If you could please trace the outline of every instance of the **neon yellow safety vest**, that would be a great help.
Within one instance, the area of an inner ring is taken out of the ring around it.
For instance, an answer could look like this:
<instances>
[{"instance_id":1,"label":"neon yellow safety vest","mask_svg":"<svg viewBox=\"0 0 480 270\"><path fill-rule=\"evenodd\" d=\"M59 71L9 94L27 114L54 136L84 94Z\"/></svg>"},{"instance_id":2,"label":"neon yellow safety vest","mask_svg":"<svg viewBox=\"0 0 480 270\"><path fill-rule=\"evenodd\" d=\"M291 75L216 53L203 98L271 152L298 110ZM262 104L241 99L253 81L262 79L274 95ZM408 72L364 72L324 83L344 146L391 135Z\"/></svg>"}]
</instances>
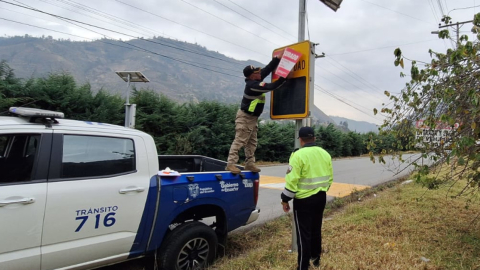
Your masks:
<instances>
[{"instance_id":1,"label":"neon yellow safety vest","mask_svg":"<svg viewBox=\"0 0 480 270\"><path fill-rule=\"evenodd\" d=\"M285 177L286 183L283 194L290 198L303 199L322 191L328 191L333 181L333 170L331 156L324 149L313 144L306 145L302 148L292 153L289 160L289 169Z\"/></svg>"}]
</instances>

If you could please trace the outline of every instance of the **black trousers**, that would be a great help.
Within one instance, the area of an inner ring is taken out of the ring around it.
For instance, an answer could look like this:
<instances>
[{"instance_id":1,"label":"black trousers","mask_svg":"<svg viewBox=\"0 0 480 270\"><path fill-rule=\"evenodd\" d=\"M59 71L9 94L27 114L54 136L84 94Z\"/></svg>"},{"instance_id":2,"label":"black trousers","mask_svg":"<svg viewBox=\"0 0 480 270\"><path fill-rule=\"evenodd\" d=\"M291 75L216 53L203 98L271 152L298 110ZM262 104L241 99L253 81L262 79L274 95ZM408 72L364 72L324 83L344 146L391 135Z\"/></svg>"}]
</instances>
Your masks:
<instances>
[{"instance_id":1,"label":"black trousers","mask_svg":"<svg viewBox=\"0 0 480 270\"><path fill-rule=\"evenodd\" d=\"M298 254L298 266L297 270L307 270L309 267L310 260L313 260L314 265L318 265L320 260L321 248L322 240L321 233L323 214L326 203L326 192L321 191L316 194L304 199L294 199L293 203L294 209L294 216L296 227L297 244Z\"/></svg>"}]
</instances>

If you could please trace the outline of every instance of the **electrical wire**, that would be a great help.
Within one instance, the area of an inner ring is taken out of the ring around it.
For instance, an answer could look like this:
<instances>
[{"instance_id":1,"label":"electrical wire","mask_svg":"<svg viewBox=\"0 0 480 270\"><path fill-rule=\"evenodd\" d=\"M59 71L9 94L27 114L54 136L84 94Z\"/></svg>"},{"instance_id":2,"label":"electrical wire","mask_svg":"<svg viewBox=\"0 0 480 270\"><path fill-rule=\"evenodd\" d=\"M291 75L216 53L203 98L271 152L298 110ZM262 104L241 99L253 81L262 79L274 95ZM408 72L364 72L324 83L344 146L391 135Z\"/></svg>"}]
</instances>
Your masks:
<instances>
[{"instance_id":1,"label":"electrical wire","mask_svg":"<svg viewBox=\"0 0 480 270\"><path fill-rule=\"evenodd\" d=\"M144 28L140 25L122 19L118 17L98 10L75 2L71 0L56 0L56 1L64 3L70 6L79 8L80 9L103 17L114 18L114 21L119 22L122 24L129 25L129 24ZM179 50L185 50L173 45L157 42L157 44L164 46L170 47ZM221 60L226 62L235 64L239 66L238 63L221 58L217 58L217 60ZM196 51L190 51L189 52L209 57L211 58L213 56L199 53ZM233 71L238 71L233 69L224 68ZM214 66L206 64L205 65L215 67L219 66ZM47 0L40 0L48 3ZM90 31L92 31L91 29L83 28ZM102 35L104 35L96 32L95 33ZM79 28L81 26L75 25ZM74 10L68 9L66 9L72 11ZM112 40L113 38L108 37ZM100 19L96 18L95 19L99 20ZM140 33L139 31L135 33ZM58 5L55 6L59 7ZM101 21L106 22L102 20ZM65 7L60 7L63 8ZM94 18L91 16L90 17Z\"/></svg>"},{"instance_id":2,"label":"electrical wire","mask_svg":"<svg viewBox=\"0 0 480 270\"><path fill-rule=\"evenodd\" d=\"M234 77L243 78L239 76L226 73L219 71L213 70L199 65L205 65L204 63L200 63L192 62L181 59L179 59L158 53L132 44L121 41L121 42L129 45L130 47L123 46L116 44L104 41L105 40L99 40L100 42L111 45L115 46L129 49L133 49L137 51L146 52L169 59L176 61L199 68L217 73ZM1 20L9 21L12 22L33 27L46 30L55 32L67 35L81 38L90 40L94 40L89 38L88 38L59 31L33 25L12 20L0 17ZM232 70L235 71L237 70Z\"/></svg>"},{"instance_id":3,"label":"electrical wire","mask_svg":"<svg viewBox=\"0 0 480 270\"><path fill-rule=\"evenodd\" d=\"M429 4L430 7L433 15L436 22L440 21L437 16L436 13L436 11L433 3L432 1L434 0L428 0Z\"/></svg>"},{"instance_id":4,"label":"electrical wire","mask_svg":"<svg viewBox=\"0 0 480 270\"><path fill-rule=\"evenodd\" d=\"M326 57L327 61L333 60L334 64L333 63L334 66L337 65L341 66L344 70L348 71L346 74L362 83L364 85L368 88L375 88L383 94L383 90L382 90L356 73L352 71L338 61L334 58L330 56L331 57ZM357 79L354 77L355 75L357 78ZM352 75L353 73L353 77Z\"/></svg>"},{"instance_id":5,"label":"electrical wire","mask_svg":"<svg viewBox=\"0 0 480 270\"><path fill-rule=\"evenodd\" d=\"M331 80L325 77L321 76L318 77L320 77L327 81L328 81L333 84L334 84L343 89L351 94L353 93L355 92L353 92L339 84L334 82ZM348 100L351 103L368 110L369 109L359 104L345 98L344 99L344 100ZM355 94L358 98L362 98L361 97Z\"/></svg>"},{"instance_id":6,"label":"electrical wire","mask_svg":"<svg viewBox=\"0 0 480 270\"><path fill-rule=\"evenodd\" d=\"M267 30L268 30L277 35L283 38L288 40L288 39L281 35L256 22L242 14L229 7L222 3L216 0L213 0L213 1L226 8L233 12L250 21L262 27Z\"/></svg>"},{"instance_id":7,"label":"electrical wire","mask_svg":"<svg viewBox=\"0 0 480 270\"><path fill-rule=\"evenodd\" d=\"M393 48L397 48L397 47L410 45L427 42L434 41L438 40L436 39L432 39L428 40L420 41L408 43L398 45L390 46L379 47L375 48L349 52L337 53L327 54L330 56L337 56L341 55L352 54L356 53L365 52L383 49Z\"/></svg>"},{"instance_id":8,"label":"electrical wire","mask_svg":"<svg viewBox=\"0 0 480 270\"><path fill-rule=\"evenodd\" d=\"M381 119L379 119L368 113L352 105L338 97L336 95L325 89L316 84L315 85L315 90L322 92L333 98L346 105L374 119L378 121L381 121Z\"/></svg>"},{"instance_id":9,"label":"electrical wire","mask_svg":"<svg viewBox=\"0 0 480 270\"><path fill-rule=\"evenodd\" d=\"M52 0L39 0L41 1L54 6L67 10L82 14L86 16L102 22L109 23L114 22L118 27L118 24L124 25L129 28L134 28L135 30L129 29L127 30L143 35L144 33L137 31L135 28L140 26L136 26L129 22L125 20L120 19L117 17L104 12L102 12L84 5L77 3L73 1L65 0L56 0L54 1L59 2L71 8L64 7L60 5L52 3ZM149 35L155 34L153 31L147 30L145 31L150 33L147 34ZM110 21L104 20L104 18L109 20ZM86 14L90 13L94 15ZM98 16L96 17L92 15Z\"/></svg>"},{"instance_id":10,"label":"electrical wire","mask_svg":"<svg viewBox=\"0 0 480 270\"><path fill-rule=\"evenodd\" d=\"M196 52L194 51L176 47L174 46L146 39L137 37L124 33L106 28L87 23L72 19L64 17L43 11L42 11L38 9L26 6L24 6L12 3L4 0L0 0L0 2L2 2L23 8L27 9L61 19L89 26L95 28L118 34L126 36L134 39L138 39L143 41L152 43L172 48L174 49L191 53L226 62L230 62L232 61L213 56Z\"/></svg>"},{"instance_id":11,"label":"electrical wire","mask_svg":"<svg viewBox=\"0 0 480 270\"><path fill-rule=\"evenodd\" d=\"M366 97L372 101L374 100L371 98L374 98L379 101L383 101L377 95L373 95L372 93L365 90L351 82L337 75L329 70L325 68L321 68L325 71L331 74L341 80L351 85L355 88L367 94L367 96ZM362 82L349 74L347 73L349 72L345 72L346 74L350 76L354 79L360 82ZM366 87L371 89L371 87L367 85L368 86ZM341 69L337 67L340 71ZM348 89L343 88L346 90Z\"/></svg>"},{"instance_id":12,"label":"electrical wire","mask_svg":"<svg viewBox=\"0 0 480 270\"><path fill-rule=\"evenodd\" d=\"M475 8L480 6L480 5L475 5L473 6L461 8L455 8L449 11L447 15L447 17L450 13L451 12L457 10L461 10L474 8L475 10Z\"/></svg>"},{"instance_id":13,"label":"electrical wire","mask_svg":"<svg viewBox=\"0 0 480 270\"><path fill-rule=\"evenodd\" d=\"M374 5L381 8L391 11L404 16L420 21L427 23L431 24L430 23L432 22L425 21L421 19L417 18L414 17L407 14L402 13L388 8L371 2L365 0L361 0L372 5Z\"/></svg>"},{"instance_id":14,"label":"electrical wire","mask_svg":"<svg viewBox=\"0 0 480 270\"><path fill-rule=\"evenodd\" d=\"M280 47L282 46L258 35L250 31L239 26L224 19L219 17L214 14L203 9L191 3L184 0L179 0L202 11L214 17L231 25L235 27L253 35L259 38L277 46L281 46ZM120 0L115 0L118 1Z\"/></svg>"},{"instance_id":15,"label":"electrical wire","mask_svg":"<svg viewBox=\"0 0 480 270\"><path fill-rule=\"evenodd\" d=\"M129 4L123 2L119 0L113 0L115 1L122 4L141 11L149 14L154 16L182 26L191 30L196 31L203 34L213 38L230 44L247 50L255 53L263 55L263 53L253 50L243 46L237 44L218 37L212 35L197 29L188 26L177 22L154 13Z\"/></svg>"},{"instance_id":16,"label":"electrical wire","mask_svg":"<svg viewBox=\"0 0 480 270\"><path fill-rule=\"evenodd\" d=\"M437 0L438 5L443 16L444 14L445 16L445 14L442 3L441 4L441 0Z\"/></svg>"},{"instance_id":17,"label":"electrical wire","mask_svg":"<svg viewBox=\"0 0 480 270\"><path fill-rule=\"evenodd\" d=\"M271 23L259 16L248 10L237 4L231 0L226 0L228 1L235 5L251 14L256 17L270 25L275 28L281 31L294 38L294 40L298 40L296 39L298 38L292 35L280 28Z\"/></svg>"}]
</instances>

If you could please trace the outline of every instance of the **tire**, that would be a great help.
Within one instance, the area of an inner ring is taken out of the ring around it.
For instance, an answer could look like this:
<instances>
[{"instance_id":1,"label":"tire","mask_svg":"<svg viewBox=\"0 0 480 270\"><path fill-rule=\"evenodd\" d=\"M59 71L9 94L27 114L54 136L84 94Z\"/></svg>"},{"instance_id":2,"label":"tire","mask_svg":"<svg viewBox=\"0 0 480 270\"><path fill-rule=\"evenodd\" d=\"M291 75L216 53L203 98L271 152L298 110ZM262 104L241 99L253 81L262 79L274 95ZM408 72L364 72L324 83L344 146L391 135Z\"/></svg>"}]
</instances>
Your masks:
<instances>
[{"instance_id":1,"label":"tire","mask_svg":"<svg viewBox=\"0 0 480 270\"><path fill-rule=\"evenodd\" d=\"M160 270L197 270L202 269L212 263L216 256L216 252L218 240L216 234L213 229L202 223L195 221L185 223L177 227L168 235L159 252L157 257Z\"/></svg>"}]
</instances>

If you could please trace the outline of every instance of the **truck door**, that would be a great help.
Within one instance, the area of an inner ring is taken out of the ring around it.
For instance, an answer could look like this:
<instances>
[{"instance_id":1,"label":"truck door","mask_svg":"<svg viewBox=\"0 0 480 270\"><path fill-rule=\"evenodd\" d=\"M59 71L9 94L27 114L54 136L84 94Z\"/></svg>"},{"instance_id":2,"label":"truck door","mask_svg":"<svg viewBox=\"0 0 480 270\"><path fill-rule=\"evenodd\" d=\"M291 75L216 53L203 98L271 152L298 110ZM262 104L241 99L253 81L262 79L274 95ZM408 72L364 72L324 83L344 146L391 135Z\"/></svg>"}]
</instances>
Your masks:
<instances>
[{"instance_id":1,"label":"truck door","mask_svg":"<svg viewBox=\"0 0 480 270\"><path fill-rule=\"evenodd\" d=\"M52 135L52 130L46 130L43 125L40 133L26 133L24 129L16 129L0 130L0 260L0 269L39 269L41 256L40 252L42 228L45 209L47 182L47 173Z\"/></svg>"},{"instance_id":2,"label":"truck door","mask_svg":"<svg viewBox=\"0 0 480 270\"><path fill-rule=\"evenodd\" d=\"M150 181L145 143L141 137L134 136L103 134L103 133L59 131L55 130L53 137L52 157L48 182L48 192L42 242L42 269L55 269L76 265L80 269L93 267L123 260L127 258L134 242L144 209Z\"/></svg>"}]
</instances>

